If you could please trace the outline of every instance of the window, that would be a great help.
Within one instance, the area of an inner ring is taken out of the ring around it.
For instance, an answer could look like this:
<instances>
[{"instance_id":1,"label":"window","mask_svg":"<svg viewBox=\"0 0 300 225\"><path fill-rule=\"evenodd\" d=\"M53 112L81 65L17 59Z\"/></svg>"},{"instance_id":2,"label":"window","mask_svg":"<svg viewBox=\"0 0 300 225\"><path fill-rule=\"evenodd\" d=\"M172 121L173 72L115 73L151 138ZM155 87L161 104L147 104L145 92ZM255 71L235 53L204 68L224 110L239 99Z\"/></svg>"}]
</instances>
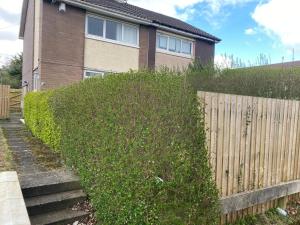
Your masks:
<instances>
[{"instance_id":1,"label":"window","mask_svg":"<svg viewBox=\"0 0 300 225\"><path fill-rule=\"evenodd\" d=\"M185 39L178 38L174 36L165 35L165 34L158 33L157 38L157 48L162 50L165 51L187 55L192 55L192 41L189 41Z\"/></svg>"},{"instance_id":2,"label":"window","mask_svg":"<svg viewBox=\"0 0 300 225\"><path fill-rule=\"evenodd\" d=\"M189 54L191 54L191 42L183 41L182 42L182 53Z\"/></svg>"},{"instance_id":3,"label":"window","mask_svg":"<svg viewBox=\"0 0 300 225\"><path fill-rule=\"evenodd\" d=\"M88 16L88 34L98 36L103 37L103 33L104 21L100 19L93 17Z\"/></svg>"},{"instance_id":4,"label":"window","mask_svg":"<svg viewBox=\"0 0 300 225\"><path fill-rule=\"evenodd\" d=\"M132 26L126 25L124 25L124 31L123 38L124 42L131 44L137 44L137 28Z\"/></svg>"},{"instance_id":5,"label":"window","mask_svg":"<svg viewBox=\"0 0 300 225\"><path fill-rule=\"evenodd\" d=\"M176 38L170 37L169 40L169 51L180 53L181 45L181 40Z\"/></svg>"},{"instance_id":6,"label":"window","mask_svg":"<svg viewBox=\"0 0 300 225\"><path fill-rule=\"evenodd\" d=\"M122 40L122 25L123 24L119 23L113 21L107 20L106 23L106 38L108 39L120 41Z\"/></svg>"},{"instance_id":7,"label":"window","mask_svg":"<svg viewBox=\"0 0 300 225\"><path fill-rule=\"evenodd\" d=\"M104 73L106 72L95 71L85 71L84 78L100 77L101 77L106 74Z\"/></svg>"},{"instance_id":8,"label":"window","mask_svg":"<svg viewBox=\"0 0 300 225\"><path fill-rule=\"evenodd\" d=\"M159 48L163 49L167 49L168 43L168 36L160 35L158 35L158 44Z\"/></svg>"},{"instance_id":9,"label":"window","mask_svg":"<svg viewBox=\"0 0 300 225\"><path fill-rule=\"evenodd\" d=\"M139 36L138 26L131 25L126 23L119 22L112 20L101 18L96 16L88 15L87 18L86 27L87 25L86 31L86 35L91 38L104 40L108 40L114 42L122 43L133 46L138 46L138 34Z\"/></svg>"}]
</instances>

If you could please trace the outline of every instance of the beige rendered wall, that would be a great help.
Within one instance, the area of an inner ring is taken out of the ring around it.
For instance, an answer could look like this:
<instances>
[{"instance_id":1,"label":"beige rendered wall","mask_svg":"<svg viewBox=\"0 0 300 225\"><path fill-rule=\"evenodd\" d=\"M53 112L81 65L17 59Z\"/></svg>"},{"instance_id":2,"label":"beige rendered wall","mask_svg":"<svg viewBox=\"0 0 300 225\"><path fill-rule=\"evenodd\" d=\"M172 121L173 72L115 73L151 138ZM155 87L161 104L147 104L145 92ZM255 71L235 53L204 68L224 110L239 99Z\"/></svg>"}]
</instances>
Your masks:
<instances>
[{"instance_id":1,"label":"beige rendered wall","mask_svg":"<svg viewBox=\"0 0 300 225\"><path fill-rule=\"evenodd\" d=\"M186 68L189 64L193 62L193 58L189 58L173 55L165 53L157 52L156 53L156 68L165 67L165 66L171 69L180 70L182 70Z\"/></svg>"},{"instance_id":2,"label":"beige rendered wall","mask_svg":"<svg viewBox=\"0 0 300 225\"><path fill-rule=\"evenodd\" d=\"M35 9L34 20L34 68L32 69L36 69L38 67L39 61L39 54L40 48L39 50L40 40L40 30L41 12L41 5L43 1L39 0L35 0L34 4Z\"/></svg>"},{"instance_id":3,"label":"beige rendered wall","mask_svg":"<svg viewBox=\"0 0 300 225\"><path fill-rule=\"evenodd\" d=\"M86 69L90 69L104 71L122 72L126 72L131 69L138 70L139 66L139 49L137 48L121 45L103 41L86 38L85 41L84 62L84 66Z\"/></svg>"}]
</instances>

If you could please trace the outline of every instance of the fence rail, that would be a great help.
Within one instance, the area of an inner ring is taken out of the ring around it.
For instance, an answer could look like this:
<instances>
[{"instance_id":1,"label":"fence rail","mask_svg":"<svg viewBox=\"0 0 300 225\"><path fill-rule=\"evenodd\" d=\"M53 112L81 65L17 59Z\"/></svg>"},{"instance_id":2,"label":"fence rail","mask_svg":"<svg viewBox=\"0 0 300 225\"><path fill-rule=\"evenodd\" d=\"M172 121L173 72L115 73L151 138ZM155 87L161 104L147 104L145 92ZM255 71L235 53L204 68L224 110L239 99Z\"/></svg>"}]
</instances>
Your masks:
<instances>
[{"instance_id":1,"label":"fence rail","mask_svg":"<svg viewBox=\"0 0 300 225\"><path fill-rule=\"evenodd\" d=\"M272 99L205 92L199 92L198 95L202 103L204 103L205 116L205 120L207 131L207 143L210 155L210 160L214 173L214 177L222 197L223 211L226 215L222 217L222 222L232 222L238 217L249 214L254 214L259 213L276 206L278 204L284 204L287 197L280 198L300 191L299 181L300 177L300 101ZM264 193L270 193L269 198L258 198ZM245 198L251 198L254 200L245 203ZM293 186L293 192L287 191ZM238 203L244 201L243 205ZM294 189L296 184L298 189Z\"/></svg>"},{"instance_id":2,"label":"fence rail","mask_svg":"<svg viewBox=\"0 0 300 225\"><path fill-rule=\"evenodd\" d=\"M10 98L9 94L10 92L10 86L6 85L0 85L0 119L5 119L9 118Z\"/></svg>"}]
</instances>

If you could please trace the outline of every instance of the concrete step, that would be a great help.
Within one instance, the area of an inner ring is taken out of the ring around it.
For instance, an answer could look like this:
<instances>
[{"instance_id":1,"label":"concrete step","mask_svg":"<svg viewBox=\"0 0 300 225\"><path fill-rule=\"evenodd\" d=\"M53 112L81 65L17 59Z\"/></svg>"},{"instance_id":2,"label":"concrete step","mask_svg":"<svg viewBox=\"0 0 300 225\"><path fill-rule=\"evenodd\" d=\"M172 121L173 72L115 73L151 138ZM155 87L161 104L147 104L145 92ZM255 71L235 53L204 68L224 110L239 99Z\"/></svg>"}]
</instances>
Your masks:
<instances>
[{"instance_id":1,"label":"concrete step","mask_svg":"<svg viewBox=\"0 0 300 225\"><path fill-rule=\"evenodd\" d=\"M37 174L21 175L20 180L22 191L24 198L34 197L37 196L53 194L57 193L70 191L82 189L81 188L78 177L74 176L72 172L65 170L59 170L61 171L42 172Z\"/></svg>"},{"instance_id":2,"label":"concrete step","mask_svg":"<svg viewBox=\"0 0 300 225\"><path fill-rule=\"evenodd\" d=\"M86 194L81 190L74 190L76 191L71 191L58 193L54 194L39 196L28 198L25 199L25 201L27 209L29 216L32 216L58 210L69 208L75 205L75 204L83 202L86 198Z\"/></svg>"},{"instance_id":3,"label":"concrete step","mask_svg":"<svg viewBox=\"0 0 300 225\"><path fill-rule=\"evenodd\" d=\"M79 221L89 216L89 213L82 211L74 211L71 209L64 209L66 210L62 210L48 213L42 214L35 216L31 217L31 225L64 225L71 224L76 221Z\"/></svg>"}]
</instances>

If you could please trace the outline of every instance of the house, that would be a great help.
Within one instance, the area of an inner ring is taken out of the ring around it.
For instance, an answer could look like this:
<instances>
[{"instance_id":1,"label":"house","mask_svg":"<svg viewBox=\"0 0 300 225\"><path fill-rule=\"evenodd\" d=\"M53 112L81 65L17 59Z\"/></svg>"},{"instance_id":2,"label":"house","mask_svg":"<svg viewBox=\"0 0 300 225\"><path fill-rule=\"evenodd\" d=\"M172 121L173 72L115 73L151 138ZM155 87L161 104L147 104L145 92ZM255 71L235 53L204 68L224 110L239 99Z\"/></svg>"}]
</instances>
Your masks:
<instances>
[{"instance_id":1,"label":"house","mask_svg":"<svg viewBox=\"0 0 300 225\"><path fill-rule=\"evenodd\" d=\"M72 83L96 75L102 75L107 72L125 72L131 69L136 70L143 68L155 69L164 66L171 68L184 68L195 59L205 63L213 61L215 45L220 39L199 29L177 19L173 18L128 4L123 0L24 0L23 5L19 38L24 40L23 84L28 84L28 91L54 88Z\"/></svg>"}]
</instances>

